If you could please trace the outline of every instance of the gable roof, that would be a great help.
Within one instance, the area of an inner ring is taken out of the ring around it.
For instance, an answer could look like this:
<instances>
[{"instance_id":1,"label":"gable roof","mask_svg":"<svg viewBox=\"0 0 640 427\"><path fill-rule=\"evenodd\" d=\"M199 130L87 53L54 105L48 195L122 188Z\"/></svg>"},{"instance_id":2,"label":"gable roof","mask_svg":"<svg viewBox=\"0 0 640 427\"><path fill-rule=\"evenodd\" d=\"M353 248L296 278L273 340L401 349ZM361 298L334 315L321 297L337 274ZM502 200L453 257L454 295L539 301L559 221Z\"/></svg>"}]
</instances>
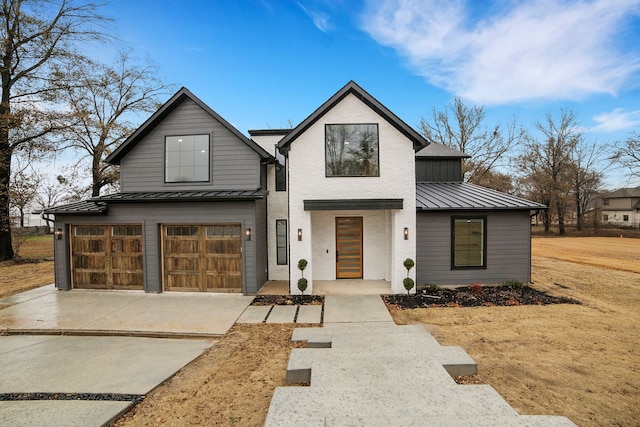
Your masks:
<instances>
[{"instance_id":1,"label":"gable roof","mask_svg":"<svg viewBox=\"0 0 640 427\"><path fill-rule=\"evenodd\" d=\"M355 96L382 117L395 128L413 142L414 151L429 144L427 140L393 113L376 99L368 93L352 80L348 83L324 103L290 132L279 142L278 147L286 149L289 145L330 110L346 97L351 94Z\"/></svg>"},{"instance_id":2,"label":"gable roof","mask_svg":"<svg viewBox=\"0 0 640 427\"><path fill-rule=\"evenodd\" d=\"M636 198L640 197L640 186L633 188L622 188L611 192L607 192L602 194L602 198Z\"/></svg>"},{"instance_id":3,"label":"gable roof","mask_svg":"<svg viewBox=\"0 0 640 427\"><path fill-rule=\"evenodd\" d=\"M418 182L416 186L416 206L418 211L447 210L537 210L547 209L546 205L524 199L474 184L462 182Z\"/></svg>"},{"instance_id":4,"label":"gable roof","mask_svg":"<svg viewBox=\"0 0 640 427\"><path fill-rule=\"evenodd\" d=\"M187 89L183 87L178 91L136 130L117 148L105 160L107 163L120 164L121 159L174 110L187 99L191 100L216 120L239 139L247 145L263 159L271 161L275 160L272 156L256 143L248 138Z\"/></svg>"},{"instance_id":5,"label":"gable roof","mask_svg":"<svg viewBox=\"0 0 640 427\"><path fill-rule=\"evenodd\" d=\"M442 144L432 142L427 146L419 150L415 155L415 157L422 158L447 158L451 159L466 158L470 158L471 156Z\"/></svg>"}]
</instances>

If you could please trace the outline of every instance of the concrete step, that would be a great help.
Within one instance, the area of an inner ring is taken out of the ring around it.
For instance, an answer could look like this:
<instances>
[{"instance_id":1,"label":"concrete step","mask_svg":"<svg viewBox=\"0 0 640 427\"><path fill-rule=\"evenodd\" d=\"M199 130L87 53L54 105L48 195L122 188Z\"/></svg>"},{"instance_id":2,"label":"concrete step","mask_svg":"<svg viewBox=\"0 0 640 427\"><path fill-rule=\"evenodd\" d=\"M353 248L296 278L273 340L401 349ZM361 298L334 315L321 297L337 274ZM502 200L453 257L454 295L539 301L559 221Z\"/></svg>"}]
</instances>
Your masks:
<instances>
[{"instance_id":1,"label":"concrete step","mask_svg":"<svg viewBox=\"0 0 640 427\"><path fill-rule=\"evenodd\" d=\"M321 363L327 361L315 361L311 369L311 378L310 383L311 387L353 387L394 386L399 384L412 385L421 385L431 387L454 387L458 386L442 365L435 361L424 361L414 357L402 355L370 357L354 359L346 358L334 358L328 363Z\"/></svg>"},{"instance_id":2,"label":"concrete step","mask_svg":"<svg viewBox=\"0 0 640 427\"><path fill-rule=\"evenodd\" d=\"M430 361L434 361L441 365L451 377L466 375L472 375L477 373L477 364L462 348L458 347L409 346L407 347L394 347L369 349L365 347L355 348L314 348L292 349L287 366L286 384L301 383L307 383L311 381L312 368L325 364L336 364L344 360L360 361L363 365L368 360L383 357L398 361L390 367L400 370L404 369L401 362L407 358L423 363Z\"/></svg>"},{"instance_id":3,"label":"concrete step","mask_svg":"<svg viewBox=\"0 0 640 427\"><path fill-rule=\"evenodd\" d=\"M489 385L469 385L453 387L423 387L409 386L373 387L279 387L275 390L264 426L282 427L308 425L307 421L312 422L332 417L336 419L367 417L373 418L384 417L391 419L406 417L408 413L417 418L436 416L518 416L517 412Z\"/></svg>"},{"instance_id":4,"label":"concrete step","mask_svg":"<svg viewBox=\"0 0 640 427\"><path fill-rule=\"evenodd\" d=\"M385 333L383 332L398 334L428 334L421 325L395 325L394 323L382 322L378 323L362 323L340 324L326 324L321 328L298 328L293 331L292 341L307 341L307 347L312 348L327 348L331 347L331 342L334 335L340 334Z\"/></svg>"},{"instance_id":5,"label":"concrete step","mask_svg":"<svg viewBox=\"0 0 640 427\"><path fill-rule=\"evenodd\" d=\"M342 418L328 417L324 420L324 424L316 424L316 420L312 420L308 426L322 425L328 427L386 427L390 426L399 427L422 427L426 425L436 427L570 427L577 426L566 417L540 415L526 416L490 416L481 417L475 416L446 416L422 417L409 416L397 417L348 417ZM308 424L301 424L302 427Z\"/></svg>"}]
</instances>

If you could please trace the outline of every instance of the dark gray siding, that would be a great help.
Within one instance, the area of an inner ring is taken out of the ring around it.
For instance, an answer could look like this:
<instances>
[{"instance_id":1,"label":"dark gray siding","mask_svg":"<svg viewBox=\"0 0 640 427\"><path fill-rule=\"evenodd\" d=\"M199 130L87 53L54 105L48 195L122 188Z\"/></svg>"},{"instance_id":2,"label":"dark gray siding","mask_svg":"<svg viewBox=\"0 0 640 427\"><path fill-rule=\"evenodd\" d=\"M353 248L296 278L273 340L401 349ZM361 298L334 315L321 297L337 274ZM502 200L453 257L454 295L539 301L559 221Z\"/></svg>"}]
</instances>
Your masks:
<instances>
[{"instance_id":1,"label":"dark gray siding","mask_svg":"<svg viewBox=\"0 0 640 427\"><path fill-rule=\"evenodd\" d=\"M435 284L440 285L453 284L496 283L511 279L529 282L531 275L530 223L529 211L482 212L478 211L468 212L418 212L417 219L416 267L418 284ZM451 219L452 215L487 215L487 269L451 270Z\"/></svg>"},{"instance_id":2,"label":"dark gray siding","mask_svg":"<svg viewBox=\"0 0 640 427\"><path fill-rule=\"evenodd\" d=\"M462 182L461 159L425 159L417 158L415 164L416 182Z\"/></svg>"},{"instance_id":3,"label":"dark gray siding","mask_svg":"<svg viewBox=\"0 0 640 427\"><path fill-rule=\"evenodd\" d=\"M67 229L64 240L56 240L54 249L56 258L55 271L56 286L61 289L70 289L69 233L68 226L74 224L143 224L144 246L144 270L145 292L162 292L162 251L160 226L164 224L195 224L240 223L243 229L250 228L256 231L256 239L244 241L243 254L243 266L244 272L243 293L255 293L267 280L263 271L266 266L266 260L258 262L264 263L264 267L258 265L256 254L259 230L264 227L262 217L256 223L256 202L252 201L242 202L229 202L155 203L132 203L110 204L108 216L81 216L57 215L55 227ZM266 249L262 256L266 257ZM260 205L265 201L258 201Z\"/></svg>"},{"instance_id":4,"label":"dark gray siding","mask_svg":"<svg viewBox=\"0 0 640 427\"><path fill-rule=\"evenodd\" d=\"M235 190L248 190L260 188L260 156L191 100L186 100L158 125L121 160L121 188L123 192L150 191L169 191L187 189ZM187 135L188 134L211 134L211 183L164 183L164 152L165 136Z\"/></svg>"}]
</instances>

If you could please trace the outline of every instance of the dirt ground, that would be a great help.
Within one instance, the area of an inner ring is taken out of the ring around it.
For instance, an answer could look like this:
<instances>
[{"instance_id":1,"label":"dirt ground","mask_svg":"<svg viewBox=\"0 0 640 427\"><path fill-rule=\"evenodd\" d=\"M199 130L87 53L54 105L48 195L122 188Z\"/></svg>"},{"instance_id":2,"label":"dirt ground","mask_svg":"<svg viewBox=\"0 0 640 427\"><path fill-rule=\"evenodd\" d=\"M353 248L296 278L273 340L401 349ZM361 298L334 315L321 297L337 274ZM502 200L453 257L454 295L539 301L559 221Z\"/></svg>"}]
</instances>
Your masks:
<instances>
[{"instance_id":1,"label":"dirt ground","mask_svg":"<svg viewBox=\"0 0 640 427\"><path fill-rule=\"evenodd\" d=\"M392 313L397 323L421 323L443 344L462 346L479 364L479 374L461 381L491 384L520 414L553 414L566 416L580 426L637 426L640 418L640 367L640 271L634 270L640 260L640 239L600 238L533 238L533 279L535 288L559 296L567 296L580 300L583 305L567 305L459 308L434 308L403 310ZM274 387L284 385L286 364L292 347L290 338L294 325L237 325L212 348L152 392L138 405L117 421L116 426L187 425L255 426L263 425ZM0 266L0 292L8 293L8 278L17 283L37 264L28 265L27 270L13 274L11 270L18 266ZM52 283L52 264L44 263L41 284Z\"/></svg>"}]
</instances>

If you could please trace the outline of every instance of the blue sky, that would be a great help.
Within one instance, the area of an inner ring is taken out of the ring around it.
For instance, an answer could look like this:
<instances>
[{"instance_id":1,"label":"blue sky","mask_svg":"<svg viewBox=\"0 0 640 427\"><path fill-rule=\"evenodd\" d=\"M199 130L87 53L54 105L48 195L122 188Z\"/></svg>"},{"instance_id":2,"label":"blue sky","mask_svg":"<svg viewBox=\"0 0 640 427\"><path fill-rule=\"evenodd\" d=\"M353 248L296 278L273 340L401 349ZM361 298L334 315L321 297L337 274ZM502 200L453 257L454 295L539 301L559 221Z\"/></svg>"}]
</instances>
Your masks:
<instances>
[{"instance_id":1,"label":"blue sky","mask_svg":"<svg viewBox=\"0 0 640 427\"><path fill-rule=\"evenodd\" d=\"M265 0L212 1L181 0L113 0L102 11L115 19L113 31L132 48L136 57L156 63L163 81L186 87L244 133L251 129L289 127L289 123L296 125L345 84L353 79L410 125L418 128L421 117L428 117L433 108L440 110L457 95L469 103L486 106L487 124L503 124L514 117L528 130L538 121L543 121L547 112L557 117L563 108L574 110L587 140L607 145L627 138L633 130L640 130L640 0L553 1L549 0L514 1L322 0L277 1ZM631 185L623 171L611 171L606 186L615 187Z\"/></svg>"}]
</instances>

